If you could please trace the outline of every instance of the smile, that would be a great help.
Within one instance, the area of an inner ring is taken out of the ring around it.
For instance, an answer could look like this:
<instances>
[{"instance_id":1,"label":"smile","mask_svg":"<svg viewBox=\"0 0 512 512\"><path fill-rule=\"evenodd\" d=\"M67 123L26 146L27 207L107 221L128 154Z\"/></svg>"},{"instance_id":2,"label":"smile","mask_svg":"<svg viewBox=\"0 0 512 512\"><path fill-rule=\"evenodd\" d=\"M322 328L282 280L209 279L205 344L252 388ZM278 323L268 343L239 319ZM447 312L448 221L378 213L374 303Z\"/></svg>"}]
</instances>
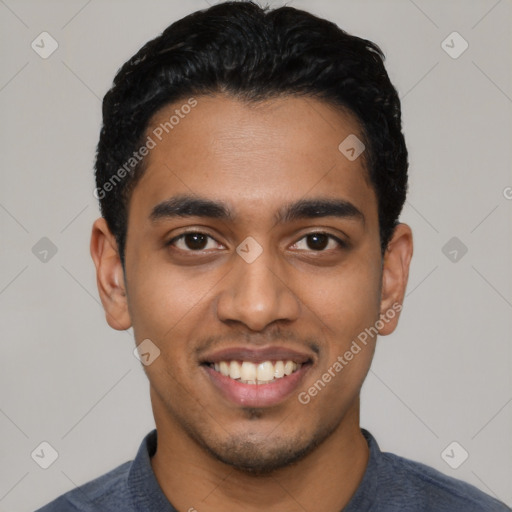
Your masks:
<instances>
[{"instance_id":1,"label":"smile","mask_svg":"<svg viewBox=\"0 0 512 512\"><path fill-rule=\"evenodd\" d=\"M254 363L250 361L244 361L233 360L229 361L221 361L217 363L211 363L210 367L224 376L244 384L255 385L267 384L290 375L300 369L303 364L290 360L265 361L260 363Z\"/></svg>"},{"instance_id":2,"label":"smile","mask_svg":"<svg viewBox=\"0 0 512 512\"><path fill-rule=\"evenodd\" d=\"M263 347L244 347L240 346L223 349L201 355L199 363L215 393L220 395L225 400L240 407L272 407L284 402L298 392L306 375L314 365L316 358L314 353L310 351L299 351L282 347L273 346Z\"/></svg>"}]
</instances>

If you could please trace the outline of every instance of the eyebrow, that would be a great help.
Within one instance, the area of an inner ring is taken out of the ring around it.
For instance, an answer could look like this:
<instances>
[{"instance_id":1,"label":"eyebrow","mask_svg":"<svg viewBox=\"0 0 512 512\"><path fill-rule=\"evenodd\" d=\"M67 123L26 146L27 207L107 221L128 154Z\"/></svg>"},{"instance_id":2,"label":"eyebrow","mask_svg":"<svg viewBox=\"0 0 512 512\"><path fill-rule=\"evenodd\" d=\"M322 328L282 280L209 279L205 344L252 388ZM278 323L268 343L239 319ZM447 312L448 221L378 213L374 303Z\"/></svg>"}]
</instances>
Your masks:
<instances>
[{"instance_id":1,"label":"eyebrow","mask_svg":"<svg viewBox=\"0 0 512 512\"><path fill-rule=\"evenodd\" d=\"M149 217L152 222L179 217L200 217L216 219L227 221L234 221L235 216L232 210L224 203L206 198L189 195L178 195L165 200L155 206L152 210ZM308 219L324 217L333 217L358 220L364 223L365 219L364 214L352 203L343 199L321 198L303 199L282 206L274 217L277 224L288 223L301 219Z\"/></svg>"},{"instance_id":2,"label":"eyebrow","mask_svg":"<svg viewBox=\"0 0 512 512\"><path fill-rule=\"evenodd\" d=\"M347 200L341 199L319 198L302 199L284 206L279 211L276 215L275 219L277 223L287 223L301 219L310 219L324 217L333 217L358 220L364 223L365 219L364 215L357 207Z\"/></svg>"},{"instance_id":3,"label":"eyebrow","mask_svg":"<svg viewBox=\"0 0 512 512\"><path fill-rule=\"evenodd\" d=\"M205 198L187 195L182 195L169 198L158 204L151 210L150 219L154 222L163 219L167 219L177 217L189 217L194 216L211 218L232 221L233 217L232 213L227 206L222 203Z\"/></svg>"}]
</instances>

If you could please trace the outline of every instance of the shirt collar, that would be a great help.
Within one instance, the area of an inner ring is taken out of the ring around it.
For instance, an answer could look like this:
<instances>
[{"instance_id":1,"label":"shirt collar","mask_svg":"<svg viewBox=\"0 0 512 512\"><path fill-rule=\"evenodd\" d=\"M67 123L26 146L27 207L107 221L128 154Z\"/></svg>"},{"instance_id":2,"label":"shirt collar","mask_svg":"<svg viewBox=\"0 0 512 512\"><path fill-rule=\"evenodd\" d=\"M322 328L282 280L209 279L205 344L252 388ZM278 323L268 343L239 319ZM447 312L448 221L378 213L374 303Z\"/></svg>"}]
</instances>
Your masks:
<instances>
[{"instance_id":1,"label":"shirt collar","mask_svg":"<svg viewBox=\"0 0 512 512\"><path fill-rule=\"evenodd\" d=\"M146 435L140 446L137 454L131 466L128 476L128 487L136 512L146 512L150 510L153 512L177 512L174 507L170 504L159 485L151 465L151 457L156 453L157 441L157 431L154 429Z\"/></svg>"},{"instance_id":2,"label":"shirt collar","mask_svg":"<svg viewBox=\"0 0 512 512\"><path fill-rule=\"evenodd\" d=\"M377 509L372 508L378 504L378 479L379 467L382 462L382 455L379 447L374 437L366 429L360 429L367 442L369 447L369 457L366 469L362 479L356 491L342 512L359 512L362 510L369 512Z\"/></svg>"}]
</instances>

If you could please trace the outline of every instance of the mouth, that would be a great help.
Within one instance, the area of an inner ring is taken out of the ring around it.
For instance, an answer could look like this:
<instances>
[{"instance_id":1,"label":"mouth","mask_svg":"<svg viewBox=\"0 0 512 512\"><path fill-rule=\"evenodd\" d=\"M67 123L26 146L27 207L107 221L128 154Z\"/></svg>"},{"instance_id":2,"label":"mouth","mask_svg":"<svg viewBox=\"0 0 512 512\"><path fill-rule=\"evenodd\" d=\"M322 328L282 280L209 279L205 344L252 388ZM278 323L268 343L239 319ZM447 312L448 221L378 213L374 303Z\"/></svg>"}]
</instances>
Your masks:
<instances>
[{"instance_id":1,"label":"mouth","mask_svg":"<svg viewBox=\"0 0 512 512\"><path fill-rule=\"evenodd\" d=\"M209 363L209 367L224 376L244 384L253 385L258 385L267 384L291 375L302 368L302 364L291 360L264 361L256 364L250 361L242 361L234 360L228 361L224 360L217 363Z\"/></svg>"},{"instance_id":2,"label":"mouth","mask_svg":"<svg viewBox=\"0 0 512 512\"><path fill-rule=\"evenodd\" d=\"M299 386L307 372L314 363L313 356L274 347L270 349L233 349L221 351L204 358L201 363L213 386L226 400L239 406L252 407L267 407L276 405L291 396Z\"/></svg>"}]
</instances>

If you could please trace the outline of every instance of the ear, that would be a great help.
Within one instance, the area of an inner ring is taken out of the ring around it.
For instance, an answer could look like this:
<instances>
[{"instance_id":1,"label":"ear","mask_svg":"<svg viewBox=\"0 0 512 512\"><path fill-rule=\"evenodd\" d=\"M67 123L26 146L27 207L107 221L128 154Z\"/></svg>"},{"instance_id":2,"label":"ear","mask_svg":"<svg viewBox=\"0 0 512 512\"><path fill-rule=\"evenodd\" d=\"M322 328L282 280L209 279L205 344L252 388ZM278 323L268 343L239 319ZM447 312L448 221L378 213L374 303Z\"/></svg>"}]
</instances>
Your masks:
<instances>
[{"instance_id":1,"label":"ear","mask_svg":"<svg viewBox=\"0 0 512 512\"><path fill-rule=\"evenodd\" d=\"M413 252L413 245L412 232L409 226L405 224L398 224L395 229L384 255L382 278L381 305L380 310L380 324L384 326L378 330L380 335L388 335L394 331L398 323L399 314L401 310L407 284L408 280L410 263Z\"/></svg>"},{"instance_id":2,"label":"ear","mask_svg":"<svg viewBox=\"0 0 512 512\"><path fill-rule=\"evenodd\" d=\"M90 250L96 269L97 284L99 293L105 311L107 323L116 330L127 330L131 325L131 320L129 316L124 274L115 238L111 232L104 218L99 218L94 222L91 235Z\"/></svg>"}]
</instances>

